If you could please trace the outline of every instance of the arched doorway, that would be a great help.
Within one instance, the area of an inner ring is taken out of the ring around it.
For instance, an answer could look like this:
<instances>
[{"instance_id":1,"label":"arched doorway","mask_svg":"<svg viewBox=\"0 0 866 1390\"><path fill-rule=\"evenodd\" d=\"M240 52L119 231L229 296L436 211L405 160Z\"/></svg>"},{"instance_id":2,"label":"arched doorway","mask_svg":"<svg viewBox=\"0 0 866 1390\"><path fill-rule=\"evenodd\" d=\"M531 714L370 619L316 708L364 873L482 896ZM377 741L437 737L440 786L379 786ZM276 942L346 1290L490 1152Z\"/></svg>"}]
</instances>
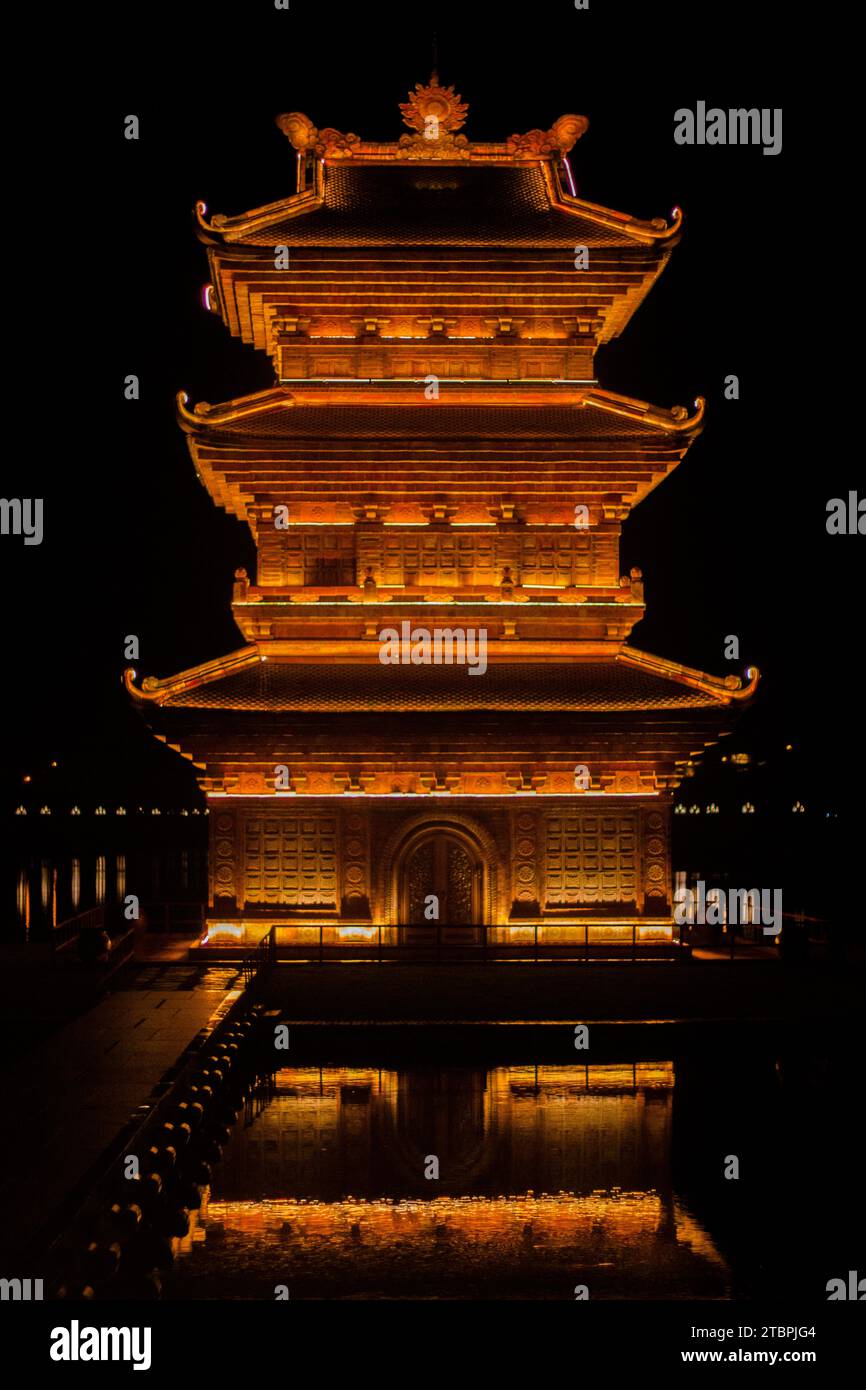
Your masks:
<instances>
[{"instance_id":1,"label":"arched doorway","mask_svg":"<svg viewBox=\"0 0 866 1390\"><path fill-rule=\"evenodd\" d=\"M404 847L399 864L399 914L405 940L419 942L435 935L438 927L444 941L449 939L474 940L484 917L484 866L479 850L470 837L450 827L436 826L417 832Z\"/></svg>"},{"instance_id":2,"label":"arched doorway","mask_svg":"<svg viewBox=\"0 0 866 1390\"><path fill-rule=\"evenodd\" d=\"M418 906L419 888L427 887L420 900L433 894L441 898L439 922L423 917L411 930L428 933L433 942L439 928L442 940L481 942L481 927L499 921L505 909L502 900L504 868L496 841L485 823L467 815L460 807L429 809L396 824L383 841L375 860L373 912L380 915L384 927L396 929L395 941L404 940L411 921L409 883L411 878L415 887L414 907ZM417 850L444 834L446 851L443 874L442 850L432 849L432 858L425 855L407 872ZM456 915L469 919L468 925L447 926L445 915L449 898ZM464 911L468 896L458 882L466 877L466 860L471 868L471 911ZM452 853L448 862L447 841L456 841L467 857ZM436 878L441 888L445 880L444 894L436 893Z\"/></svg>"}]
</instances>

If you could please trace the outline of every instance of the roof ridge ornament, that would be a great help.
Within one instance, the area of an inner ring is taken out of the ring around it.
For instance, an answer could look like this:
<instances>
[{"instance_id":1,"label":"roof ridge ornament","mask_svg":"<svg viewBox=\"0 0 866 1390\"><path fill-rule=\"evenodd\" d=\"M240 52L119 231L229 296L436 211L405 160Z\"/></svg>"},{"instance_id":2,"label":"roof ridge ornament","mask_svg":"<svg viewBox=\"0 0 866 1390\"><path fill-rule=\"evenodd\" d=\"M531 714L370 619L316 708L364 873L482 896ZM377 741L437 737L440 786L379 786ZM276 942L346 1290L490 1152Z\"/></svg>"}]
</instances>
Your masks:
<instances>
[{"instance_id":1,"label":"roof ridge ornament","mask_svg":"<svg viewBox=\"0 0 866 1390\"><path fill-rule=\"evenodd\" d=\"M328 157L351 156L361 144L360 136L351 132L345 134L331 127L318 130L308 116L298 112L280 114L276 119L276 123L299 153L313 153L320 158Z\"/></svg>"},{"instance_id":2,"label":"roof ridge ornament","mask_svg":"<svg viewBox=\"0 0 866 1390\"><path fill-rule=\"evenodd\" d=\"M413 133L399 137L397 147L402 157L410 159L467 159L471 157L471 146L466 136L457 133L465 123L468 106L455 91L453 86L441 86L435 69L428 84L417 83L414 90L408 94L408 101L399 104L404 123Z\"/></svg>"},{"instance_id":3,"label":"roof ridge ornament","mask_svg":"<svg viewBox=\"0 0 866 1390\"><path fill-rule=\"evenodd\" d=\"M399 104L404 124L410 129L430 140L438 139L440 131L452 134L462 128L465 123L468 106L455 91L453 85L442 87L439 82L438 75L434 69L427 84L416 83L415 89L408 94L408 101Z\"/></svg>"},{"instance_id":4,"label":"roof ridge ornament","mask_svg":"<svg viewBox=\"0 0 866 1390\"><path fill-rule=\"evenodd\" d=\"M505 143L510 153L545 155L553 154L566 155L589 127L588 117L568 113L557 119L547 132L538 129L522 134L512 134Z\"/></svg>"},{"instance_id":5,"label":"roof ridge ornament","mask_svg":"<svg viewBox=\"0 0 866 1390\"><path fill-rule=\"evenodd\" d=\"M275 121L297 152L322 159L425 160L524 161L540 158L550 160L563 159L589 127L588 117L568 113L558 118L548 130L535 129L523 134L512 134L506 141L490 144L473 144L460 132L465 123L469 107L452 85L442 85L435 69L427 83L418 82L399 106L403 122L411 131L392 143L362 140L356 133L343 133L331 127L318 129L309 117L297 111L280 114Z\"/></svg>"}]
</instances>

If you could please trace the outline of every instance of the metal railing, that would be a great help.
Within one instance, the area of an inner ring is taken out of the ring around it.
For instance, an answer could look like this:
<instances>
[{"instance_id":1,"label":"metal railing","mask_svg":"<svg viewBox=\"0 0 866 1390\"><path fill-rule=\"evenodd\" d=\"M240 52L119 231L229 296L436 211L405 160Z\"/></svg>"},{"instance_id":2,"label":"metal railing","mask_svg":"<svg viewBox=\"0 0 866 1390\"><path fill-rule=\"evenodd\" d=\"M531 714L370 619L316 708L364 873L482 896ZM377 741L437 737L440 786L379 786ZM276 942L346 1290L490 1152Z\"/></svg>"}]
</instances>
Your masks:
<instances>
[{"instance_id":1,"label":"metal railing","mask_svg":"<svg viewBox=\"0 0 866 1390\"><path fill-rule=\"evenodd\" d=\"M142 905L142 918L148 931L170 933L191 933L200 932L203 926L205 913L204 904L200 901L166 900L168 901L145 901Z\"/></svg>"},{"instance_id":2,"label":"metal railing","mask_svg":"<svg viewBox=\"0 0 866 1390\"><path fill-rule=\"evenodd\" d=\"M810 916L801 910L797 912L782 912L782 930L774 934L764 934L763 926L759 921L727 923L719 924L719 930L723 932L721 939L696 942L697 946L707 946L717 951L726 950L728 959L732 961L736 958L738 946L742 955L746 956L757 947L785 949L784 933L785 927L799 929L799 944L804 948L807 944L807 926L827 927L829 918ZM793 933L789 931L788 946L792 945ZM680 936L684 929L680 926Z\"/></svg>"},{"instance_id":3,"label":"metal railing","mask_svg":"<svg viewBox=\"0 0 866 1390\"><path fill-rule=\"evenodd\" d=\"M52 957L56 957L62 952L77 944L82 930L105 930L105 908L100 906L78 914L54 925L51 933L50 944Z\"/></svg>"},{"instance_id":4,"label":"metal railing","mask_svg":"<svg viewBox=\"0 0 866 1390\"><path fill-rule=\"evenodd\" d=\"M250 988L262 978L276 961L275 927L271 926L267 933L261 938L254 949L244 953L242 960L242 970L245 988Z\"/></svg>"},{"instance_id":5,"label":"metal railing","mask_svg":"<svg viewBox=\"0 0 866 1390\"><path fill-rule=\"evenodd\" d=\"M110 941L107 951L107 958L102 961L97 953L90 962L82 960L81 964L102 965L106 973L111 974L134 955L135 933L132 925L119 916L119 910L100 905L56 924L52 929L50 944L52 964L63 963L75 954L74 948L79 946L83 934L90 932L107 934ZM113 922L119 928L113 936L109 930Z\"/></svg>"},{"instance_id":6,"label":"metal railing","mask_svg":"<svg viewBox=\"0 0 866 1390\"><path fill-rule=\"evenodd\" d=\"M482 963L513 960L538 962L569 961L589 962L614 956L618 959L674 958L689 955L681 940L639 941L636 922L631 923L630 940L621 938L614 942L590 939L591 928L600 924L586 922L576 929L572 941L549 942L539 938L539 930L551 924L534 921L521 924L521 930L532 934L520 941L499 941L491 935L498 929L486 926L458 927L443 922L410 928L416 939L393 939L392 934L402 935L407 928L375 926L358 927L354 940L350 928L342 927L345 934L339 941L325 940L325 932L332 932L334 924L322 921L315 927L297 929L309 938L305 941L277 943L277 925L272 925L255 950L244 953L244 971L251 981L263 966L268 967L281 960L309 963L360 961L428 963Z\"/></svg>"}]
</instances>

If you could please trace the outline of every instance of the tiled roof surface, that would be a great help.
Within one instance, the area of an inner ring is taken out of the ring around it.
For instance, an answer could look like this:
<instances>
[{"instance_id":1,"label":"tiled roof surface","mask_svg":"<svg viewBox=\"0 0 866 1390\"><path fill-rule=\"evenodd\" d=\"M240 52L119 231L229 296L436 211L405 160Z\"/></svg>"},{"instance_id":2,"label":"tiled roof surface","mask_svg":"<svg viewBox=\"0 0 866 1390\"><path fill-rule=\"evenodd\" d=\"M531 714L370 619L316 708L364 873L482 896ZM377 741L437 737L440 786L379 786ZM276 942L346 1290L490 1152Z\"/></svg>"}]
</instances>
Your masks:
<instances>
[{"instance_id":1,"label":"tiled roof surface","mask_svg":"<svg viewBox=\"0 0 866 1390\"><path fill-rule=\"evenodd\" d=\"M467 439L471 440L604 439L656 437L666 442L666 431L641 419L618 415L592 405L581 406L535 405L472 406L448 404L446 384L439 400L425 404L413 403L408 391L406 404L395 406L370 404L284 407L275 403L273 408L213 426L219 434L255 438L309 438L319 441L343 437L351 439ZM196 434L207 433L210 424L204 419Z\"/></svg>"},{"instance_id":2,"label":"tiled roof surface","mask_svg":"<svg viewBox=\"0 0 866 1390\"><path fill-rule=\"evenodd\" d=\"M470 675L468 665L423 666L371 664L324 664L264 662L170 697L165 707L251 711L351 712L451 710L571 711L575 710L607 712L685 708L719 707L715 696L613 661L588 663L491 663L483 675Z\"/></svg>"},{"instance_id":3,"label":"tiled roof surface","mask_svg":"<svg viewBox=\"0 0 866 1390\"><path fill-rule=\"evenodd\" d=\"M551 208L539 167L393 165L360 167L327 165L325 173L324 206L307 214L287 218L241 237L242 244L272 247L282 240L292 245L350 246L414 245L555 247L572 250L578 244L599 247L627 247L640 256L658 260L659 250L636 246L633 238L582 217Z\"/></svg>"}]
</instances>

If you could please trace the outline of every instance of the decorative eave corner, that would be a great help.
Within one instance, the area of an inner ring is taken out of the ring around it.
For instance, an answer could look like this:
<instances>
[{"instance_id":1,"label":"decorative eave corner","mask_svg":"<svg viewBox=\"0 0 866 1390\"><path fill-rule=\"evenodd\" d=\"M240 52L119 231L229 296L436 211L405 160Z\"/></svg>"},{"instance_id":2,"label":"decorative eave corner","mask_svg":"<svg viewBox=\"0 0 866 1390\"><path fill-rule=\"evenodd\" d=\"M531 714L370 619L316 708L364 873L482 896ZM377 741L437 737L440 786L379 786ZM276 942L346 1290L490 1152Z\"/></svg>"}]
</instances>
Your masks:
<instances>
[{"instance_id":1,"label":"decorative eave corner","mask_svg":"<svg viewBox=\"0 0 866 1390\"><path fill-rule=\"evenodd\" d=\"M145 677L140 687L135 684L137 673L134 668L128 667L124 670L123 681L126 691L138 702L162 705L172 697L191 689L199 687L256 664L263 659L257 646L247 646L216 660L198 666L164 679Z\"/></svg>"},{"instance_id":2,"label":"decorative eave corner","mask_svg":"<svg viewBox=\"0 0 866 1390\"><path fill-rule=\"evenodd\" d=\"M713 696L722 704L749 700L755 693L760 679L760 673L757 667L746 668L744 683L743 678L732 674L725 677L718 677L642 651L623 644L618 657L624 664L696 689Z\"/></svg>"},{"instance_id":3,"label":"decorative eave corner","mask_svg":"<svg viewBox=\"0 0 866 1390\"><path fill-rule=\"evenodd\" d=\"M669 222L663 218L655 218L647 221L594 204L569 193L563 188L557 160L543 164L543 174L552 206L559 211L589 220L612 231L631 237L641 244L651 245L668 242L673 246L679 239L682 230L683 216L682 210L676 206L672 209Z\"/></svg>"},{"instance_id":4,"label":"decorative eave corner","mask_svg":"<svg viewBox=\"0 0 866 1390\"><path fill-rule=\"evenodd\" d=\"M195 433L204 428L212 428L227 424L277 408L289 409L295 406L295 397L287 387L275 386L245 397L214 405L204 401L198 403L191 411L188 407L188 395L183 391L177 392L176 401L178 421L185 433Z\"/></svg>"},{"instance_id":5,"label":"decorative eave corner","mask_svg":"<svg viewBox=\"0 0 866 1390\"><path fill-rule=\"evenodd\" d=\"M702 430L706 401L704 397L698 396L694 402L694 413L690 416L686 407L676 405L667 410L633 398L618 395L602 388L593 388L587 391L583 403L595 406L611 413L654 426L671 433L696 434Z\"/></svg>"},{"instance_id":6,"label":"decorative eave corner","mask_svg":"<svg viewBox=\"0 0 866 1390\"><path fill-rule=\"evenodd\" d=\"M234 216L215 214L208 222L206 204L199 200L195 205L198 239L208 246L220 246L241 240L247 234L267 227L270 223L301 216L322 206L324 199L324 186L321 166L317 163L314 169L312 187L272 204Z\"/></svg>"}]
</instances>

